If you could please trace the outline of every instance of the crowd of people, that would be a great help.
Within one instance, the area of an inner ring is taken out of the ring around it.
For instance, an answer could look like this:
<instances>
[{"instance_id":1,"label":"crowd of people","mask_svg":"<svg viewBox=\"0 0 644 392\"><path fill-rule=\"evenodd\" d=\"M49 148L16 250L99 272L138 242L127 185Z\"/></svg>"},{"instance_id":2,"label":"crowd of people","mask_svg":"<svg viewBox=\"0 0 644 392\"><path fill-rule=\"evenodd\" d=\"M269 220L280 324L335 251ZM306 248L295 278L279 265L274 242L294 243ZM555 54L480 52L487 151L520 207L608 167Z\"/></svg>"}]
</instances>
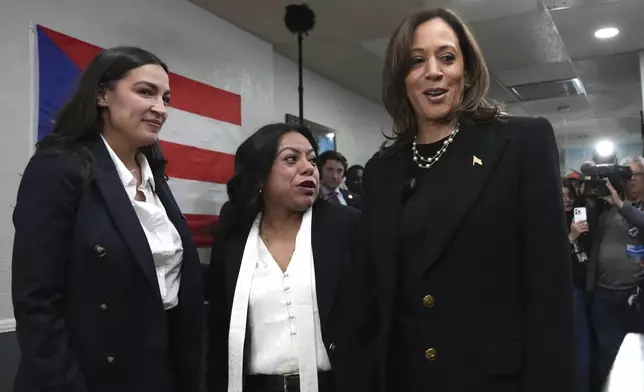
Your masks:
<instances>
[{"instance_id":1,"label":"crowd of people","mask_svg":"<svg viewBox=\"0 0 644 392\"><path fill-rule=\"evenodd\" d=\"M644 333L644 296L640 296L644 275L644 214L642 203L644 199L644 157L622 160L621 166L627 168L629 173L624 179L617 176L605 180L605 186L595 180L586 181L579 173L573 173L563 180L562 190L569 229L570 255L574 286L576 335L578 350L580 383L586 391L600 391L605 384L625 336L628 332ZM605 189L603 193L591 189Z\"/></svg>"},{"instance_id":2,"label":"crowd of people","mask_svg":"<svg viewBox=\"0 0 644 392\"><path fill-rule=\"evenodd\" d=\"M227 184L229 200L220 211L211 255L208 297L204 296L198 253L165 176L165 160L157 142L172 99L167 67L158 57L140 48L120 47L103 50L86 68L74 95L57 116L53 133L41 141L23 174L13 218L15 229L11 288L22 356L14 388L16 392L56 391L255 392L411 392L431 390L457 392L573 392L589 386L590 358L596 358L598 380L605 376L627 326L622 315L638 297L643 268L631 260L640 249L644 214L637 209L644 192L643 161L633 161L624 202L613 188L606 199L586 197L581 184L562 182L554 130L547 119L512 117L486 96L491 77L480 49L468 26L452 10L423 9L408 15L391 35L383 71L383 102L395 125L387 143L363 166L351 166L336 150L319 154L316 140L309 130L280 123L264 125L236 150L234 175ZM575 220L574 210L584 206L587 219ZM589 325L593 328L597 350L592 350Z\"/></svg>"}]
</instances>

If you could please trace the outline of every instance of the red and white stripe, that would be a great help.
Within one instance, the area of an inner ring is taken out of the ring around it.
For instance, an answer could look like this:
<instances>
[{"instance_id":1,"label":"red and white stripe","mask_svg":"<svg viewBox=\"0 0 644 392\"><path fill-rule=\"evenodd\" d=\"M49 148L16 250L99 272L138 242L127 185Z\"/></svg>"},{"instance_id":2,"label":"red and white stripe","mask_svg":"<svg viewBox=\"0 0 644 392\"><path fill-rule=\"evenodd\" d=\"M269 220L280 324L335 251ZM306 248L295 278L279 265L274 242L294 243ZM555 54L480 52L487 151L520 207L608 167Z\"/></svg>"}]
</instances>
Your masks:
<instances>
[{"instance_id":1,"label":"red and white stripe","mask_svg":"<svg viewBox=\"0 0 644 392\"><path fill-rule=\"evenodd\" d=\"M170 178L169 185L180 208L186 217L203 262L209 262L209 249L212 242L212 229L217 220L220 208L227 199L226 184L234 171L234 152L244 137L241 128L241 96L176 74L170 73L170 82L172 98L168 119L160 132L161 146L168 162L167 174ZM50 37L61 47L65 47L65 51L81 70L100 52L101 48L54 31L47 29Z\"/></svg>"}]
</instances>

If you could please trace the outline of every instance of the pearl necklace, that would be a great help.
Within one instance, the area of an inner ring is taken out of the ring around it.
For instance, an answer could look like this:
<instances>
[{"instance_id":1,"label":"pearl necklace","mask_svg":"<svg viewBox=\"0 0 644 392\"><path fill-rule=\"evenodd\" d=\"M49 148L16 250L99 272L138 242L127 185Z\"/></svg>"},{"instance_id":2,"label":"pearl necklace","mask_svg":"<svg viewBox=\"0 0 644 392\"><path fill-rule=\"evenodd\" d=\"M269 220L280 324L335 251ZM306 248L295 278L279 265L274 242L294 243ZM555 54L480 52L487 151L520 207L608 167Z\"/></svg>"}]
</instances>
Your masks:
<instances>
[{"instance_id":1,"label":"pearl necklace","mask_svg":"<svg viewBox=\"0 0 644 392\"><path fill-rule=\"evenodd\" d=\"M414 162L422 169L428 169L432 167L439 159L444 153L448 147L453 141L460 128L458 123L455 128L448 137L443 143L443 145L436 153L433 157L427 158L423 157L417 150L417 142L418 136L415 136L412 146L413 158Z\"/></svg>"}]
</instances>

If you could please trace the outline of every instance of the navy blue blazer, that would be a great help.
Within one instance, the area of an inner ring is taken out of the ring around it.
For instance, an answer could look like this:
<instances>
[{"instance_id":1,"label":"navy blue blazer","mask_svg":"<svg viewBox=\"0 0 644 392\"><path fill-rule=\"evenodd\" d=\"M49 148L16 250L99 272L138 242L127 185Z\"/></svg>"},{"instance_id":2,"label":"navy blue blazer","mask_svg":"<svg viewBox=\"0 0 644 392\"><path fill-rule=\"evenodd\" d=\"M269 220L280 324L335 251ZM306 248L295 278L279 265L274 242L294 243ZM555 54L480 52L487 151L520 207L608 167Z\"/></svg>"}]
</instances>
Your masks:
<instances>
[{"instance_id":1,"label":"navy blue blazer","mask_svg":"<svg viewBox=\"0 0 644 392\"><path fill-rule=\"evenodd\" d=\"M42 151L36 152L26 167L19 189L13 218L15 229L12 266L12 291L17 334L22 354L14 388L15 392L56 391L75 392L128 391L197 392L202 383L203 292L199 258L185 219L179 210L162 172L155 171L155 190L182 239L184 251L178 307L167 313L163 308L152 255L145 235L104 143L99 138L84 144L93 159L90 182L83 181L81 163L77 155Z\"/></svg>"}]
</instances>

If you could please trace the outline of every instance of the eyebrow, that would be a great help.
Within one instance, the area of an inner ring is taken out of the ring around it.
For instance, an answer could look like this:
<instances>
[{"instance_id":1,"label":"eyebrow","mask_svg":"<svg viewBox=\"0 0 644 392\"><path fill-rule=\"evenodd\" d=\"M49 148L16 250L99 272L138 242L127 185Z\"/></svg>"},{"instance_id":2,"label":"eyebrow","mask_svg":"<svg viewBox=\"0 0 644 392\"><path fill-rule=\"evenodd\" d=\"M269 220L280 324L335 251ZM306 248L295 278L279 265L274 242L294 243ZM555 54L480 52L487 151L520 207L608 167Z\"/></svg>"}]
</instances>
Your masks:
<instances>
[{"instance_id":1,"label":"eyebrow","mask_svg":"<svg viewBox=\"0 0 644 392\"><path fill-rule=\"evenodd\" d=\"M287 150L290 150L294 152L299 153L302 151L294 147L287 146L285 147L284 147L278 151L277 155L279 155L283 152ZM308 154L313 153L316 151L312 148L311 148L305 152Z\"/></svg>"},{"instance_id":2,"label":"eyebrow","mask_svg":"<svg viewBox=\"0 0 644 392\"><path fill-rule=\"evenodd\" d=\"M135 86L140 85L144 85L154 90L154 91L158 91L159 89L159 87L155 84L151 82L147 81L140 81L135 83ZM164 95L169 95L171 94L171 90L166 90L164 93Z\"/></svg>"},{"instance_id":3,"label":"eyebrow","mask_svg":"<svg viewBox=\"0 0 644 392\"><path fill-rule=\"evenodd\" d=\"M447 49L458 50L453 45L449 44L444 44L446 45L441 45L438 49L438 51L442 51ZM412 48L411 53L420 52L422 53L426 52L426 49L420 48Z\"/></svg>"}]
</instances>

